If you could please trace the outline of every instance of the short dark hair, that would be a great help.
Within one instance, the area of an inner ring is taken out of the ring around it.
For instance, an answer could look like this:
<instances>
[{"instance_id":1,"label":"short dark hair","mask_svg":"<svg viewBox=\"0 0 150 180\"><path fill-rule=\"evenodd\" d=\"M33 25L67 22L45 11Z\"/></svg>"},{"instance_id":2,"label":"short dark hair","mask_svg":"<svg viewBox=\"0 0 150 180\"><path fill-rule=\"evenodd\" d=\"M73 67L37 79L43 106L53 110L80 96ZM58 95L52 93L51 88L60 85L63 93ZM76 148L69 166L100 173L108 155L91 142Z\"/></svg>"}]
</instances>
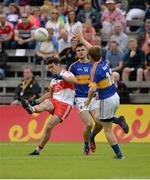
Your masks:
<instances>
[{"instance_id":1,"label":"short dark hair","mask_svg":"<svg viewBox=\"0 0 150 180\"><path fill-rule=\"evenodd\" d=\"M88 53L90 57L91 55L92 60L96 62L100 60L101 56L101 48L98 46L93 46L89 49Z\"/></svg>"},{"instance_id":2,"label":"short dark hair","mask_svg":"<svg viewBox=\"0 0 150 180\"><path fill-rule=\"evenodd\" d=\"M76 49L79 47L81 47L85 45L81 43L78 43L76 47Z\"/></svg>"},{"instance_id":3,"label":"short dark hair","mask_svg":"<svg viewBox=\"0 0 150 180\"><path fill-rule=\"evenodd\" d=\"M47 65L52 64L53 64L53 63L57 65L57 64L61 64L58 58L54 57L49 57L47 60Z\"/></svg>"}]
</instances>

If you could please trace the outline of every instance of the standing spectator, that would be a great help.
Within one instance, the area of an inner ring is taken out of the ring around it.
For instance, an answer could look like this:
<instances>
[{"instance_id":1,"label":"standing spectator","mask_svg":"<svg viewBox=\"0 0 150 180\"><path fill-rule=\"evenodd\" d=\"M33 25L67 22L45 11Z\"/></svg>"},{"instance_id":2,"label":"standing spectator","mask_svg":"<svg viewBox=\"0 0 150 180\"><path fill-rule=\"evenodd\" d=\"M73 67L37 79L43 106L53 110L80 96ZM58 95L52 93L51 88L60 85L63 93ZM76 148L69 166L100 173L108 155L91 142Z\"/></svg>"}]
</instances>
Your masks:
<instances>
[{"instance_id":1,"label":"standing spectator","mask_svg":"<svg viewBox=\"0 0 150 180\"><path fill-rule=\"evenodd\" d=\"M34 25L28 18L28 14L25 12L24 11L21 15L21 18L18 22L15 29L15 34L14 38L16 42L16 45L14 45L18 48L25 49L34 49L35 45L34 34L35 29Z\"/></svg>"},{"instance_id":2,"label":"standing spectator","mask_svg":"<svg viewBox=\"0 0 150 180\"><path fill-rule=\"evenodd\" d=\"M107 0L106 3L106 8L104 12L103 11L101 19L103 28L102 29L102 33L105 34L105 33L107 34L111 34L113 29L113 25L117 22L120 22L122 24L123 30L124 32L126 29L126 20L122 12L119 8L116 7L116 5L115 1L111 0Z\"/></svg>"},{"instance_id":3,"label":"standing spectator","mask_svg":"<svg viewBox=\"0 0 150 180\"><path fill-rule=\"evenodd\" d=\"M8 8L9 10L9 12L5 15L7 16L7 20L13 24L15 26L17 24L20 14L19 7L14 3L10 3Z\"/></svg>"},{"instance_id":4,"label":"standing spectator","mask_svg":"<svg viewBox=\"0 0 150 180\"><path fill-rule=\"evenodd\" d=\"M5 75L5 72L8 59L8 56L4 49L2 45L2 42L0 42L0 80L4 79Z\"/></svg>"},{"instance_id":5,"label":"standing spectator","mask_svg":"<svg viewBox=\"0 0 150 180\"><path fill-rule=\"evenodd\" d=\"M67 17L68 17L68 21L66 22L65 27L64 27L69 34L70 37L72 38L74 34L73 34L76 28L77 30L77 28L80 29L82 32L82 23L79 21L78 21L75 13L74 10L70 10L72 11L69 11Z\"/></svg>"},{"instance_id":6,"label":"standing spectator","mask_svg":"<svg viewBox=\"0 0 150 180\"><path fill-rule=\"evenodd\" d=\"M129 42L128 46L129 50L125 55L124 60L124 67L122 75L122 80L124 81L128 81L129 79L138 81L139 82L143 80L143 72L145 57L144 52L138 47L137 40L135 39L130 39Z\"/></svg>"},{"instance_id":7,"label":"standing spectator","mask_svg":"<svg viewBox=\"0 0 150 180\"><path fill-rule=\"evenodd\" d=\"M0 41L3 42L3 47L6 49L10 49L12 46L12 40L14 32L14 29L13 24L12 24L6 20L6 18L4 14L0 14Z\"/></svg>"},{"instance_id":8,"label":"standing spectator","mask_svg":"<svg viewBox=\"0 0 150 180\"><path fill-rule=\"evenodd\" d=\"M28 101L32 101L37 98L39 98L40 88L39 84L38 84L33 75L33 73L30 67L26 66L25 68L24 66L23 73L23 79L18 85L15 91L14 101L10 104L15 105L20 104L21 99L24 98L22 99L27 99Z\"/></svg>"},{"instance_id":9,"label":"standing spectator","mask_svg":"<svg viewBox=\"0 0 150 180\"><path fill-rule=\"evenodd\" d=\"M38 42L36 46L35 53L36 57L35 58L35 62L36 64L40 64L41 62L41 60L45 60L46 61L49 57L56 56L57 56L58 47L58 43L57 39L53 34L53 28L47 28L48 34L49 32L49 36L48 40L47 40L43 42Z\"/></svg>"},{"instance_id":10,"label":"standing spectator","mask_svg":"<svg viewBox=\"0 0 150 180\"><path fill-rule=\"evenodd\" d=\"M115 23L114 26L114 32L110 39L112 42L114 40L118 42L118 46L121 51L125 52L127 50L128 42L128 37L123 31L123 29L121 23Z\"/></svg>"},{"instance_id":11,"label":"standing spectator","mask_svg":"<svg viewBox=\"0 0 150 180\"><path fill-rule=\"evenodd\" d=\"M83 8L83 10L79 11L79 13L77 15L77 20L83 22L81 23L85 23L86 19L90 19L92 23L92 24L96 31L99 31L100 26L101 28L100 19L100 14L97 10L92 7L92 3L91 0L85 0Z\"/></svg>"},{"instance_id":12,"label":"standing spectator","mask_svg":"<svg viewBox=\"0 0 150 180\"><path fill-rule=\"evenodd\" d=\"M113 73L115 71L121 73L123 66L124 55L123 51L119 50L118 44L117 41L111 41L110 44L110 49L107 53L106 58L109 62L110 66L112 70Z\"/></svg>"},{"instance_id":13,"label":"standing spectator","mask_svg":"<svg viewBox=\"0 0 150 180\"><path fill-rule=\"evenodd\" d=\"M60 32L60 38L58 42L58 52L60 53L66 48L70 47L71 45L71 38L68 33L65 29L62 29Z\"/></svg>"}]
</instances>

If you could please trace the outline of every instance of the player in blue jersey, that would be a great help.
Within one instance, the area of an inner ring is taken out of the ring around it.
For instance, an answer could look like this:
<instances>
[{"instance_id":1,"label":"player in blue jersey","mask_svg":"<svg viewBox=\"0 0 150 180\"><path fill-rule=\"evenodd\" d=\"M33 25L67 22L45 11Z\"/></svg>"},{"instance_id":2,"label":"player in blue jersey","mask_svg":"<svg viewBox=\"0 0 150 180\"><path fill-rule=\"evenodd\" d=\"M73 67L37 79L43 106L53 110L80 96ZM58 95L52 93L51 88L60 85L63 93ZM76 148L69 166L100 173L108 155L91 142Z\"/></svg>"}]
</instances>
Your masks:
<instances>
[{"instance_id":1,"label":"player in blue jersey","mask_svg":"<svg viewBox=\"0 0 150 180\"><path fill-rule=\"evenodd\" d=\"M92 68L92 64L87 57L87 50L83 44L78 44L76 48L76 53L78 60L70 66L69 70L74 74L78 82L79 83L75 84L75 93L76 105L80 113L81 118L84 123L85 127L85 130L83 135L84 139L84 144L85 142L84 148L84 152L85 154L89 154L89 140L90 142L90 148L93 153L96 149L95 139L94 139L97 134L101 131L102 127L101 125L96 122L95 121L94 126L92 131L91 133L91 128L95 114L97 110L99 105L96 99L94 98L93 97L92 101L89 106L85 108L84 106L84 102L88 96L89 84L90 77L90 73ZM113 123L119 124L124 131L125 133L126 131L126 127L128 127L126 124L126 123L123 118L119 118L121 119L115 119L115 122Z\"/></svg>"},{"instance_id":2,"label":"player in blue jersey","mask_svg":"<svg viewBox=\"0 0 150 180\"><path fill-rule=\"evenodd\" d=\"M90 151L89 144L90 140L90 136L93 124L93 120L98 107L98 103L96 99L94 97L88 107L85 108L84 106L84 102L88 96L89 84L90 77L90 73L92 68L92 64L87 57L87 52L88 54L86 47L82 44L78 44L76 48L76 53L78 60L69 67L69 71L70 71L74 74L76 78L78 83L76 84L75 85L75 100L78 111L79 109L80 115L85 127L84 133L83 131L84 145L84 154L87 155L88 155ZM102 127L99 123L98 125L95 125L94 128L97 133L102 129ZM95 146L91 146L93 151L95 150Z\"/></svg>"},{"instance_id":3,"label":"player in blue jersey","mask_svg":"<svg viewBox=\"0 0 150 180\"><path fill-rule=\"evenodd\" d=\"M91 72L91 82L89 83L90 89L89 88L88 98L85 102L85 107L87 107L90 103L96 91L98 94L100 99L99 104L99 111L97 111L96 117L97 123L101 123L103 126L104 132L107 140L113 149L116 156L115 157L119 159L123 159L124 158L121 152L116 138L113 132L112 125L113 120L119 118L114 117L115 113L119 106L119 96L117 93L110 68L106 61L101 59L101 54L100 47L96 46L94 46L90 48L88 53L92 61L93 65Z\"/></svg>"},{"instance_id":4,"label":"player in blue jersey","mask_svg":"<svg viewBox=\"0 0 150 180\"><path fill-rule=\"evenodd\" d=\"M95 125L94 126L90 135L90 148L92 152L95 152L96 148L95 139L96 135L100 132L102 128L101 125L100 126L97 122L93 124ZM120 116L119 118L113 118L113 123L117 124L122 128L125 133L128 133L129 132L129 128L128 125L125 120L124 116ZM82 34L79 30L76 30L75 34L74 34L76 38L82 42L87 49L87 50L91 48L93 46L90 43L85 40ZM85 84L84 82L84 86L86 86L86 89L83 90L83 89L80 91L86 93L87 96L85 97L88 97L88 92L89 88L88 84ZM76 88L82 87L82 85L80 81L80 86L76 85L76 86L75 90L77 94L78 94L79 91L78 90L76 91ZM95 113L97 109L98 108L95 108L94 113L95 115ZM76 63L75 63L76 65L78 64ZM82 64L79 65L82 66ZM82 99L83 101L85 100L83 99ZM96 105L98 105L97 102ZM86 74L87 76L87 71ZM76 77L76 72L75 75ZM78 56L78 53L77 54ZM91 65L91 62L90 63ZM74 67L75 69L75 66ZM92 69L92 66L91 67ZM74 72L73 73L74 75ZM83 102L82 103L83 105Z\"/></svg>"}]
</instances>

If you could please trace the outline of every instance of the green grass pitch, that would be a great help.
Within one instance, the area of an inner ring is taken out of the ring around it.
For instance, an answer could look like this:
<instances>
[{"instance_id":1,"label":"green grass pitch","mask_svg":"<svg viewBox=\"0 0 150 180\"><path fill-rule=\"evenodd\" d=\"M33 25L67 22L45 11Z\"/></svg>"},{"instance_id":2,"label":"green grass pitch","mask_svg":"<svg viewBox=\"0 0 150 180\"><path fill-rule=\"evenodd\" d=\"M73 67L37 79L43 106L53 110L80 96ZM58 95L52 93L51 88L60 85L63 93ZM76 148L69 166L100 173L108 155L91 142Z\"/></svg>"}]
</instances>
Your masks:
<instances>
[{"instance_id":1,"label":"green grass pitch","mask_svg":"<svg viewBox=\"0 0 150 180\"><path fill-rule=\"evenodd\" d=\"M45 178L52 179L57 178L61 179L65 178L74 179L76 178L81 179L83 178L88 179L92 179L96 178L100 179L107 178L115 178L119 179L123 178L127 179L128 178L150 178L150 143L128 143L120 144L123 154L127 157L123 160L113 159L113 154L112 150L107 143L97 143L97 151L94 153L88 156L83 155L82 148L83 147L82 143L64 142L65 143L48 143L44 150L41 152L40 156L32 156L26 155L30 152L33 151L38 143L0 143L0 178L27 178L36 178L36 179L40 178L44 179Z\"/></svg>"}]
</instances>

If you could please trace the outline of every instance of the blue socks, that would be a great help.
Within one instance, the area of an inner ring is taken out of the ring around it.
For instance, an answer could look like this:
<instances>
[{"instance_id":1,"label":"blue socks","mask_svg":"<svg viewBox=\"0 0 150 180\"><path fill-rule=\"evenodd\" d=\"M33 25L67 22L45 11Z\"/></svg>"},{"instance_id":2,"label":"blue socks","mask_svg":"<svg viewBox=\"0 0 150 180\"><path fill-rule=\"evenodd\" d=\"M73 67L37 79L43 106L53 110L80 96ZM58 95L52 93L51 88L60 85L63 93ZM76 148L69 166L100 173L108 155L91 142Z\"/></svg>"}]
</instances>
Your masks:
<instances>
[{"instance_id":1,"label":"blue socks","mask_svg":"<svg viewBox=\"0 0 150 180\"><path fill-rule=\"evenodd\" d=\"M95 136L94 132L91 132L90 136L90 140L94 141Z\"/></svg>"},{"instance_id":2,"label":"blue socks","mask_svg":"<svg viewBox=\"0 0 150 180\"><path fill-rule=\"evenodd\" d=\"M122 159L123 156L122 155L119 147L118 144L114 144L116 145L111 146L116 155L118 159Z\"/></svg>"},{"instance_id":3,"label":"blue socks","mask_svg":"<svg viewBox=\"0 0 150 180\"><path fill-rule=\"evenodd\" d=\"M121 120L119 119L121 118L112 117L114 118L111 118L113 123L118 124L119 124Z\"/></svg>"},{"instance_id":4,"label":"blue socks","mask_svg":"<svg viewBox=\"0 0 150 180\"><path fill-rule=\"evenodd\" d=\"M89 143L90 142L86 141L84 143L84 149L88 149L89 147Z\"/></svg>"}]
</instances>

